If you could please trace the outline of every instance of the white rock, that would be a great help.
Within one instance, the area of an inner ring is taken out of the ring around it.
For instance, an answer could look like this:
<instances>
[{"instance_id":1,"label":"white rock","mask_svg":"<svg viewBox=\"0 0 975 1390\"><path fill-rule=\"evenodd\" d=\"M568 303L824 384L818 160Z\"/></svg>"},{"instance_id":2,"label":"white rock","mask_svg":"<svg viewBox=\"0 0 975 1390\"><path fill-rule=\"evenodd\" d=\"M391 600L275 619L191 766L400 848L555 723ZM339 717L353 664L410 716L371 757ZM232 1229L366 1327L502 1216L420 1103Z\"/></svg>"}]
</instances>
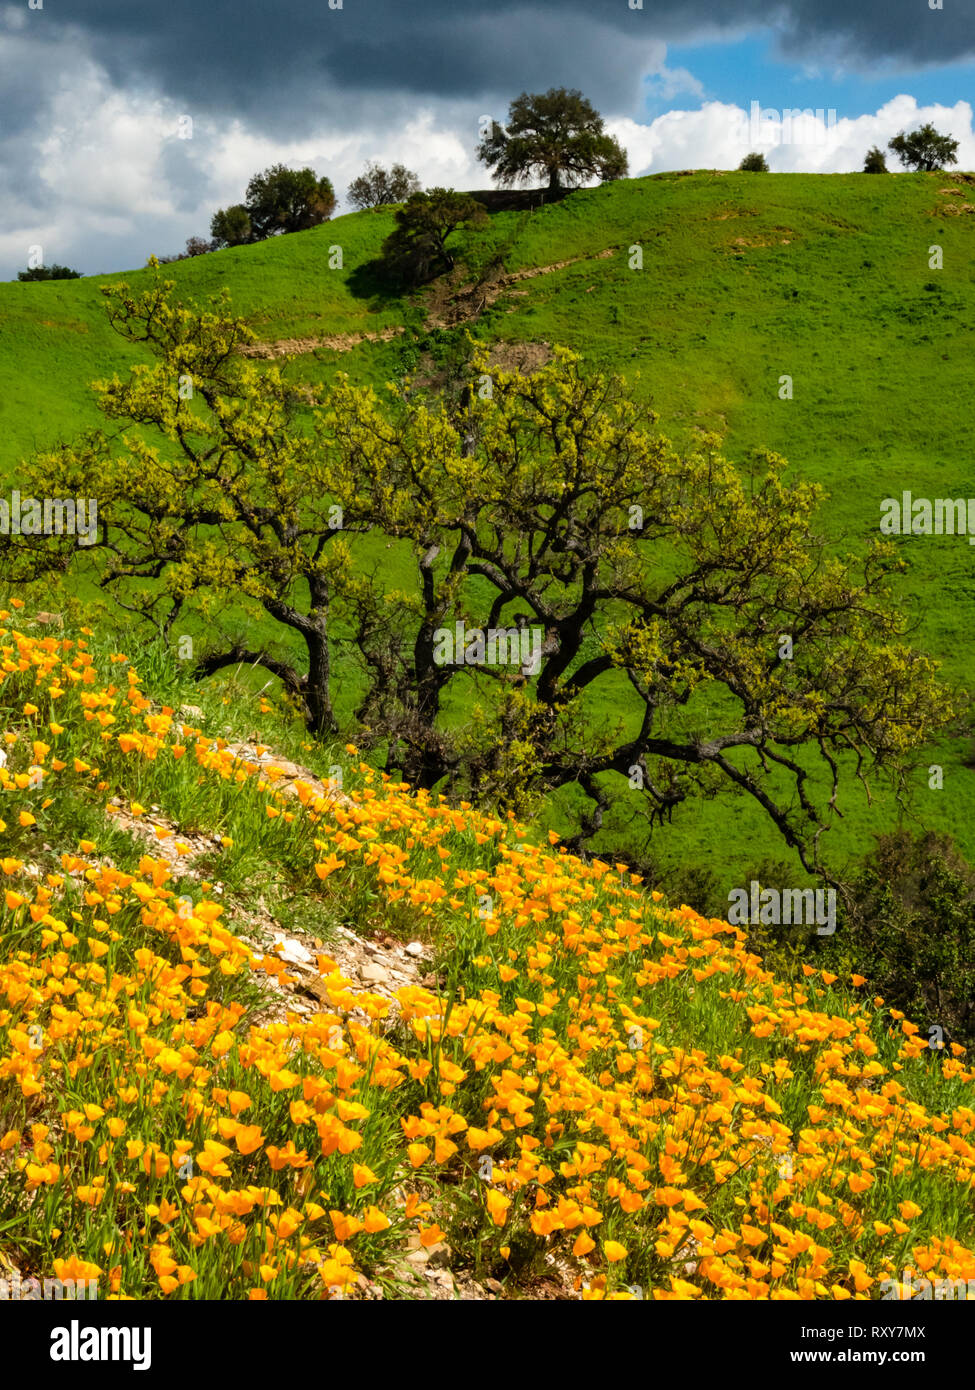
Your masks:
<instances>
[{"instance_id":1,"label":"white rock","mask_svg":"<svg viewBox=\"0 0 975 1390\"><path fill-rule=\"evenodd\" d=\"M310 966L314 964L314 959L310 952L297 941L283 936L277 936L273 943L275 948L281 947L276 953L289 964Z\"/></svg>"},{"instance_id":2,"label":"white rock","mask_svg":"<svg viewBox=\"0 0 975 1390\"><path fill-rule=\"evenodd\" d=\"M422 943L418 941L412 941L406 945L405 949L407 954L413 957L422 957L424 950Z\"/></svg>"}]
</instances>

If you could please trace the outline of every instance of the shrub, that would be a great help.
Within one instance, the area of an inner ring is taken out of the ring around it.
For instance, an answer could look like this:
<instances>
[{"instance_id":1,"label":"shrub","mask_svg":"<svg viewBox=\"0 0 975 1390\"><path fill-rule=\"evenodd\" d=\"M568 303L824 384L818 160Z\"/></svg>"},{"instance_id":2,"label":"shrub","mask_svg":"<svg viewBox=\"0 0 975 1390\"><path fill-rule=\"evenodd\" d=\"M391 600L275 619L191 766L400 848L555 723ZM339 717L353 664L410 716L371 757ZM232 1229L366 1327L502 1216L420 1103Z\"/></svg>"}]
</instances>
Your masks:
<instances>
[{"instance_id":1,"label":"shrub","mask_svg":"<svg viewBox=\"0 0 975 1390\"><path fill-rule=\"evenodd\" d=\"M18 280L24 282L59 280L81 278L81 273L65 266L55 264L49 267L41 266L32 268L18 273Z\"/></svg>"},{"instance_id":2,"label":"shrub","mask_svg":"<svg viewBox=\"0 0 975 1390\"><path fill-rule=\"evenodd\" d=\"M885 998L885 1002L905 1012L924 1029L939 1024L947 1039L975 1040L975 869L965 861L949 836L932 832L915 836L904 830L878 837L877 848L863 861L851 887L852 895L833 938L817 938L818 956L839 973L855 971L867 977L870 987Z\"/></svg>"}]
</instances>

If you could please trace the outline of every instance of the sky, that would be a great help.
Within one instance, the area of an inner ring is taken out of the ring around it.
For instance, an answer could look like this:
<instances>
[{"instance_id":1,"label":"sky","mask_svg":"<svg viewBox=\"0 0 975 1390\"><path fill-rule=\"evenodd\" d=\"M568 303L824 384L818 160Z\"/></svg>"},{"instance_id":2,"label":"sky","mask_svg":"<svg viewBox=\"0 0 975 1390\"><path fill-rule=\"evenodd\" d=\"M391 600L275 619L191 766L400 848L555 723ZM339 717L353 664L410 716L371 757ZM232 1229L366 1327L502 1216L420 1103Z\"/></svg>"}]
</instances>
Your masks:
<instances>
[{"instance_id":1,"label":"sky","mask_svg":"<svg viewBox=\"0 0 975 1390\"><path fill-rule=\"evenodd\" d=\"M343 212L347 187L369 160L408 165L427 187L486 188L492 180L473 155L484 118L504 121L510 101L520 93L574 86L593 102L628 153L630 176L688 168L734 168L751 149L764 152L773 171L848 172L860 169L867 149L927 120L959 140L959 169L975 169L975 0L409 0L15 0L0 0L0 279L12 279L32 255L92 274L138 267L152 254L175 254L191 235L207 236L214 210L242 200L250 176L273 163L312 168L332 179ZM781 120L792 109L814 114Z\"/></svg>"}]
</instances>

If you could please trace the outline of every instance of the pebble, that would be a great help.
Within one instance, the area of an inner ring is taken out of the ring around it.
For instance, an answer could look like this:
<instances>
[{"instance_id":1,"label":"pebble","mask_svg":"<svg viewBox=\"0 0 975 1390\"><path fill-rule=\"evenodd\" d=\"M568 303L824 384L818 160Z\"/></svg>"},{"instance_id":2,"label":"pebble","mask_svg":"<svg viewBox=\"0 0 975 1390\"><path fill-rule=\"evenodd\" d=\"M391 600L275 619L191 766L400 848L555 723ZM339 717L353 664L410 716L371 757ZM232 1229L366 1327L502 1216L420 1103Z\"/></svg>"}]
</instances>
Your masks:
<instances>
[{"instance_id":1,"label":"pebble","mask_svg":"<svg viewBox=\"0 0 975 1390\"><path fill-rule=\"evenodd\" d=\"M310 966L314 965L314 957L301 943L280 935L274 938L273 945L281 948L278 952L280 958L290 964Z\"/></svg>"}]
</instances>

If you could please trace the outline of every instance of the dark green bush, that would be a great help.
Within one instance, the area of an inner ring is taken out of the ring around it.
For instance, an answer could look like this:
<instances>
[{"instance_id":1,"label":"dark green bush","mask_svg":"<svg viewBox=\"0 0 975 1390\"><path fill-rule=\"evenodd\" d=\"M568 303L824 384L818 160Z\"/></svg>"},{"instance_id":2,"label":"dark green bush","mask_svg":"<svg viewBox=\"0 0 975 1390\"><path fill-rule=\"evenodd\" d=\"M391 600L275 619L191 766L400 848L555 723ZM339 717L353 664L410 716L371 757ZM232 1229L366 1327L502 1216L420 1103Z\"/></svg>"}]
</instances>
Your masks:
<instances>
[{"instance_id":1,"label":"dark green bush","mask_svg":"<svg viewBox=\"0 0 975 1390\"><path fill-rule=\"evenodd\" d=\"M852 902L842 913L835 936L815 938L816 962L846 977L854 971L868 978L869 987L926 1031L935 1024L944 1030L945 1041L975 1042L975 871L962 857L949 836L930 832L917 835L902 831L878 837L877 849L863 861L851 884Z\"/></svg>"}]
</instances>

